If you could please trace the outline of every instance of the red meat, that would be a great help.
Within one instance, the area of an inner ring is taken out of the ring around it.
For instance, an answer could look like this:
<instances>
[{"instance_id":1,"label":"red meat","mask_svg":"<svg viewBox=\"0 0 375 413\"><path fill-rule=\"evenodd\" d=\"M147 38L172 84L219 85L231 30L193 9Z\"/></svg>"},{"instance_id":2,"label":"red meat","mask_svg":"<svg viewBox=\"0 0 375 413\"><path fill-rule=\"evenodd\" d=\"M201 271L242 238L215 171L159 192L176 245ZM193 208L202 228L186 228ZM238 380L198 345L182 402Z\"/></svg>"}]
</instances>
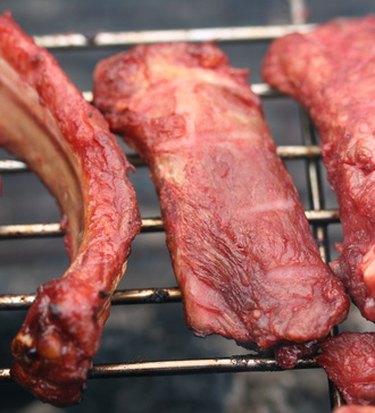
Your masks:
<instances>
[{"instance_id":1,"label":"red meat","mask_svg":"<svg viewBox=\"0 0 375 413\"><path fill-rule=\"evenodd\" d=\"M277 364L281 367L285 369L293 368L296 364L298 360L304 357L309 356L314 353L318 349L319 343L318 341L310 341L310 342L298 344L290 345L281 345L274 349L274 354Z\"/></svg>"},{"instance_id":2,"label":"red meat","mask_svg":"<svg viewBox=\"0 0 375 413\"><path fill-rule=\"evenodd\" d=\"M353 405L349 405L347 406L343 406L339 408L335 409L333 413L375 413L375 406L361 406Z\"/></svg>"},{"instance_id":3,"label":"red meat","mask_svg":"<svg viewBox=\"0 0 375 413\"><path fill-rule=\"evenodd\" d=\"M25 160L33 171L38 174L56 198L62 210L64 225L67 230L66 241L72 262L63 277L41 286L21 328L11 345L14 358L11 375L43 400L59 404L65 404L79 401L80 393L98 346L103 326L109 314L110 296L124 271L131 241L140 230L140 221L134 191L126 175L130 167L117 144L105 121L97 110L85 102L80 92L72 85L51 55L36 46L31 38L24 34L9 15L0 16L0 145Z\"/></svg>"},{"instance_id":4,"label":"red meat","mask_svg":"<svg viewBox=\"0 0 375 413\"><path fill-rule=\"evenodd\" d=\"M273 86L298 99L308 110L318 129L322 144L322 151L330 182L337 195L344 234L344 241L339 247L340 257L332 266L335 272L343 281L353 300L366 318L375 322L375 118L375 15L365 18L349 20L342 19L330 22L305 35L293 34L277 40L272 44L264 62L263 71L264 79Z\"/></svg>"},{"instance_id":5,"label":"red meat","mask_svg":"<svg viewBox=\"0 0 375 413\"><path fill-rule=\"evenodd\" d=\"M328 339L321 345L322 354L317 357L318 363L323 367L331 381L333 381L348 404L369 405L375 404L375 333L343 333L339 335Z\"/></svg>"},{"instance_id":6,"label":"red meat","mask_svg":"<svg viewBox=\"0 0 375 413\"><path fill-rule=\"evenodd\" d=\"M242 343L256 342L262 348L281 342L302 342L325 336L333 324L340 322L346 315L348 302L342 287L321 260L293 184L279 158L262 114L258 98L249 89L246 71L230 68L224 54L214 44L188 44L180 43L138 47L100 62L95 71L95 103L103 112L113 130L123 135L148 163L159 194L169 249L177 279L182 292L187 323L197 335L220 334Z\"/></svg>"}]
</instances>

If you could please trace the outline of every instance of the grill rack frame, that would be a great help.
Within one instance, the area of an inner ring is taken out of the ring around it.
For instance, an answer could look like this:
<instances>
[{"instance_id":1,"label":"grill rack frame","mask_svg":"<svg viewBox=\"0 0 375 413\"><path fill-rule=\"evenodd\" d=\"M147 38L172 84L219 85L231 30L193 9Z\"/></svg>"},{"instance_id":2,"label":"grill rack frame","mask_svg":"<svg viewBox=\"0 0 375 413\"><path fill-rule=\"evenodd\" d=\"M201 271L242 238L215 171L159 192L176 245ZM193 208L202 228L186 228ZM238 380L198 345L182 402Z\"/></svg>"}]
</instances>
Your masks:
<instances>
[{"instance_id":1,"label":"grill rack frame","mask_svg":"<svg viewBox=\"0 0 375 413\"><path fill-rule=\"evenodd\" d=\"M213 28L182 30L163 30L132 32L99 32L93 36L80 33L46 35L34 37L38 45L53 50L81 50L87 48L128 46L140 43L153 43L169 41L201 41L214 40L220 42L255 42L272 40L280 36L296 31L304 33L309 31L316 25L310 24ZM229 372L281 371L275 360L260 353L256 355L193 359L145 361L139 362L103 364L95 364L88 377L95 378L143 376ZM319 246L321 256L325 261L329 261L329 242L327 232L329 224L339 222L338 211L324 208L323 188L320 173L320 151L313 125L305 112L301 109L299 115L304 145L278 146L277 153L283 159L304 159L306 166L310 209L305 211ZM117 290L112 297L112 305L118 305L180 302L181 298L180 290L176 287L170 288L150 288L126 290ZM63 232L59 223L42 223L22 225L0 225L0 239L32 238L62 236ZM0 311L25 309L29 307L35 298L35 294L0 294ZM24 173L28 171L27 166L21 161L10 159L0 160L0 174ZM252 84L252 90L263 99L281 97L281 94L263 83ZM163 225L160 217L148 217L142 219L142 232L152 232L163 231ZM341 406L343 402L339 392L329 381L329 395L332 409ZM294 369L319 368L314 357L308 357L298 361ZM0 372L0 383L11 381L9 368L2 368ZM137 155L128 155L129 160L136 166L145 166ZM82 94L88 101L92 101L92 92L86 91ZM290 0L291 6L301 0ZM336 327L331 334L337 334L338 330Z\"/></svg>"}]
</instances>

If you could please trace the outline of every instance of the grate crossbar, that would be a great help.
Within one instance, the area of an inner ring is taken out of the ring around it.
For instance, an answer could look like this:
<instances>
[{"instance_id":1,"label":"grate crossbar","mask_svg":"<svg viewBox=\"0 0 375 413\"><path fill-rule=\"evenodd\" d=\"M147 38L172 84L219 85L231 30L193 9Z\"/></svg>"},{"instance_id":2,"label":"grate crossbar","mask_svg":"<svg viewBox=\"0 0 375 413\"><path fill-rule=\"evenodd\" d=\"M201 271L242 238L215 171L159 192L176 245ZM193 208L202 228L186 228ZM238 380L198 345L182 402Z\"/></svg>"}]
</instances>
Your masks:
<instances>
[{"instance_id":1,"label":"grate crossbar","mask_svg":"<svg viewBox=\"0 0 375 413\"><path fill-rule=\"evenodd\" d=\"M316 158L320 157L321 153L319 147L315 145L287 145L283 146L277 146L277 152L280 157L284 159L297 159L312 158ZM0 162L0 173L16 173L28 171L27 165L23 162L18 160L8 159L2 159ZM141 158L136 154L128 154L127 157L130 162L135 166L145 166L145 164Z\"/></svg>"},{"instance_id":2,"label":"grate crossbar","mask_svg":"<svg viewBox=\"0 0 375 413\"><path fill-rule=\"evenodd\" d=\"M192 28L188 29L166 30L133 31L109 32L98 32L94 34L76 33L59 33L33 37L39 46L51 49L70 50L95 47L128 46L139 44L147 44L165 42L176 42L180 41L189 42L215 41L222 42L238 42L242 41L251 42L267 41L294 32L298 32L303 33L311 30L315 26L312 24L292 24L288 25L249 26L241 27Z\"/></svg>"},{"instance_id":3,"label":"grate crossbar","mask_svg":"<svg viewBox=\"0 0 375 413\"><path fill-rule=\"evenodd\" d=\"M256 372L272 371L276 372L282 370L272 358L248 356L230 356L232 357L209 358L189 359L135 362L110 364L98 364L94 365L89 374L89 378L108 378L121 377L177 375L186 374L223 373ZM299 359L294 369L314 369L319 367L314 357ZM6 382L11 380L10 373L10 369L0 369L0 382Z\"/></svg>"}]
</instances>

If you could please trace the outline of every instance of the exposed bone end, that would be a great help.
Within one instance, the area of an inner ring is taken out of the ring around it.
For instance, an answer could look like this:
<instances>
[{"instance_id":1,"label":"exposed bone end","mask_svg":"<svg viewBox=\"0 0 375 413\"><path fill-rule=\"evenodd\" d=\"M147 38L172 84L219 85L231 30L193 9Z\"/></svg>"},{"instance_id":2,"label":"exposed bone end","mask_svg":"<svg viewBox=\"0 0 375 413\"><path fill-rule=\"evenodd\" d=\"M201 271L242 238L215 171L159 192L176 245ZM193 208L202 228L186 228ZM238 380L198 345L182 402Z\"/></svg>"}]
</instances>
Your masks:
<instances>
[{"instance_id":1,"label":"exposed bone end","mask_svg":"<svg viewBox=\"0 0 375 413\"><path fill-rule=\"evenodd\" d=\"M99 340L98 331L101 327L102 322L100 314L106 301L100 298L98 292L88 284L82 283L73 278L68 277L49 282L40 288L36 299L30 309L24 324L12 343L12 350L14 361L11 370L12 377L30 390L41 399L57 405L67 405L77 403L81 400L81 392L92 364L92 358L98 346ZM94 307L88 306L78 309L77 304L83 296L89 296Z\"/></svg>"},{"instance_id":2,"label":"exposed bone end","mask_svg":"<svg viewBox=\"0 0 375 413\"><path fill-rule=\"evenodd\" d=\"M90 359L86 359L87 368L85 369L84 374L74 380L61 381L59 377L56 373L64 363L64 358L62 352L62 346L56 346L57 339L51 340L44 340L45 345L36 347L28 344L35 342L35 340L30 340L31 336L25 333L21 330L12 342L12 350L14 357L11 372L13 379L25 386L36 396L42 400L57 405L66 405L78 403L81 399L81 393L87 376L87 372L91 365Z\"/></svg>"},{"instance_id":3,"label":"exposed bone end","mask_svg":"<svg viewBox=\"0 0 375 413\"><path fill-rule=\"evenodd\" d=\"M51 334L46 336L42 339L38 345L38 353L47 360L56 360L60 358L62 354L62 349L63 345L58 337L55 336Z\"/></svg>"}]
</instances>

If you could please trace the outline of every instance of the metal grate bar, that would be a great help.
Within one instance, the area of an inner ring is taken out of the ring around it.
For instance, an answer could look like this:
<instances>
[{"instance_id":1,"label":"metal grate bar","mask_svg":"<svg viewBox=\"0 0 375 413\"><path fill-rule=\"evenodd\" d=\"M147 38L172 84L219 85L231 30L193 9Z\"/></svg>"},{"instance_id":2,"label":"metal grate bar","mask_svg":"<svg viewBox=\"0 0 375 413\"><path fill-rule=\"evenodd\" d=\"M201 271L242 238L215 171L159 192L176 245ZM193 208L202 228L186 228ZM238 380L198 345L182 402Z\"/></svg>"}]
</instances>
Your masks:
<instances>
[{"instance_id":1,"label":"metal grate bar","mask_svg":"<svg viewBox=\"0 0 375 413\"><path fill-rule=\"evenodd\" d=\"M210 373L247 372L272 371L282 371L274 359L268 358L249 356L233 356L222 358L189 359L158 361L152 361L125 363L107 364L96 364L91 370L89 376L93 378L126 377L141 376L153 376ZM298 361L294 369L310 369L319 367L314 358L306 358ZM5 382L11 380L9 369L0 369L0 382Z\"/></svg>"},{"instance_id":2,"label":"metal grate bar","mask_svg":"<svg viewBox=\"0 0 375 413\"><path fill-rule=\"evenodd\" d=\"M64 235L60 223L37 223L35 224L24 224L4 225L0 225L0 239L32 238L41 237L51 237ZM160 217L149 218L143 218L141 231L145 233L148 232L152 232L163 231L163 224ZM336 214L334 210L332 211L325 211L316 215L314 218L320 220L328 220Z\"/></svg>"},{"instance_id":3,"label":"metal grate bar","mask_svg":"<svg viewBox=\"0 0 375 413\"><path fill-rule=\"evenodd\" d=\"M306 145L308 146L300 145L289 145L284 146L277 146L277 152L280 157L284 159L294 159L315 158L320 157L320 148L316 145ZM0 160L0 173L13 173L24 172L28 170L27 166L24 162L17 160L8 159ZM136 154L127 154L128 160L135 166L145 166L145 164L140 157Z\"/></svg>"},{"instance_id":4,"label":"metal grate bar","mask_svg":"<svg viewBox=\"0 0 375 413\"><path fill-rule=\"evenodd\" d=\"M307 168L308 184L311 210L318 211L323 209L324 201L319 165L319 159L308 159L306 161ZM325 262L329 262L329 254L328 241L326 227L322 225L314 225L314 232L319 245L320 252L322 257ZM300 110L300 115L303 137L306 145L315 145L317 144L313 126L304 110Z\"/></svg>"},{"instance_id":5,"label":"metal grate bar","mask_svg":"<svg viewBox=\"0 0 375 413\"><path fill-rule=\"evenodd\" d=\"M167 30L136 31L122 32L99 32L93 35L80 33L55 34L40 36L34 36L36 43L42 47L54 49L78 49L92 47L127 46L139 44L147 44L165 42L176 42L180 41L191 42L213 41L226 42L236 42L243 41L250 42L271 40L284 35L294 32L306 32L311 30L315 26L311 24L297 24L293 25L280 25L258 26L206 28Z\"/></svg>"},{"instance_id":6,"label":"metal grate bar","mask_svg":"<svg viewBox=\"0 0 375 413\"><path fill-rule=\"evenodd\" d=\"M278 91L272 88L268 85L264 83L255 83L250 86L252 87L251 88L252 92L259 96L264 98L273 97L279 97L286 96L284 95ZM93 100L93 92L89 91L83 91L82 93L84 98L89 102L91 103Z\"/></svg>"},{"instance_id":7,"label":"metal grate bar","mask_svg":"<svg viewBox=\"0 0 375 413\"><path fill-rule=\"evenodd\" d=\"M0 225L0 239L33 238L63 236L63 231L59 223L37 223L35 224L24 224L4 225ZM308 220L312 223L319 223L323 224L331 222L339 222L338 210L306 210L305 214ZM155 232L163 231L164 229L162 219L159 217L150 217L148 218L143 218L141 230L142 233Z\"/></svg>"},{"instance_id":8,"label":"metal grate bar","mask_svg":"<svg viewBox=\"0 0 375 413\"><path fill-rule=\"evenodd\" d=\"M137 304L152 304L178 302L181 301L181 293L178 287L168 287L166 288L152 288L138 289L118 290L113 293L111 300L112 305ZM0 310L16 310L27 309L35 299L35 294L5 294L0 296Z\"/></svg>"},{"instance_id":9,"label":"metal grate bar","mask_svg":"<svg viewBox=\"0 0 375 413\"><path fill-rule=\"evenodd\" d=\"M293 24L304 24L306 21L307 10L306 8L305 1L303 0L287 0L289 1L290 13L290 19Z\"/></svg>"},{"instance_id":10,"label":"metal grate bar","mask_svg":"<svg viewBox=\"0 0 375 413\"><path fill-rule=\"evenodd\" d=\"M308 186L310 198L310 205L313 211L322 211L325 205L320 169L320 159L307 158L306 162L308 182ZM325 262L329 262L330 258L329 243L327 227L328 220L326 223L320 222L312 223L315 237L318 243L321 256ZM300 118L302 129L303 138L306 145L317 145L317 139L314 127L305 111L301 109L300 112ZM343 401L339 392L332 382L328 380L328 384L331 408L334 409L342 405ZM331 336L338 333L338 328L334 327L331 332Z\"/></svg>"},{"instance_id":11,"label":"metal grate bar","mask_svg":"<svg viewBox=\"0 0 375 413\"><path fill-rule=\"evenodd\" d=\"M308 189L310 198L310 208L315 211L323 210L325 204L323 192L323 188L320 171L320 159L316 158L306 158L307 178ZM315 237L318 242L319 250L322 257L325 262L329 262L330 258L329 244L327 228L327 224L319 223L314 222L313 227ZM304 110L300 110L300 120L302 128L302 134L305 145L318 145L314 128L310 119ZM306 6L304 0L289 0L291 22L300 24L305 22L306 14ZM342 405L342 399L337 389L332 382L328 379L328 386L330 402L332 410ZM338 333L338 328L334 327L331 332L332 335Z\"/></svg>"}]
</instances>

